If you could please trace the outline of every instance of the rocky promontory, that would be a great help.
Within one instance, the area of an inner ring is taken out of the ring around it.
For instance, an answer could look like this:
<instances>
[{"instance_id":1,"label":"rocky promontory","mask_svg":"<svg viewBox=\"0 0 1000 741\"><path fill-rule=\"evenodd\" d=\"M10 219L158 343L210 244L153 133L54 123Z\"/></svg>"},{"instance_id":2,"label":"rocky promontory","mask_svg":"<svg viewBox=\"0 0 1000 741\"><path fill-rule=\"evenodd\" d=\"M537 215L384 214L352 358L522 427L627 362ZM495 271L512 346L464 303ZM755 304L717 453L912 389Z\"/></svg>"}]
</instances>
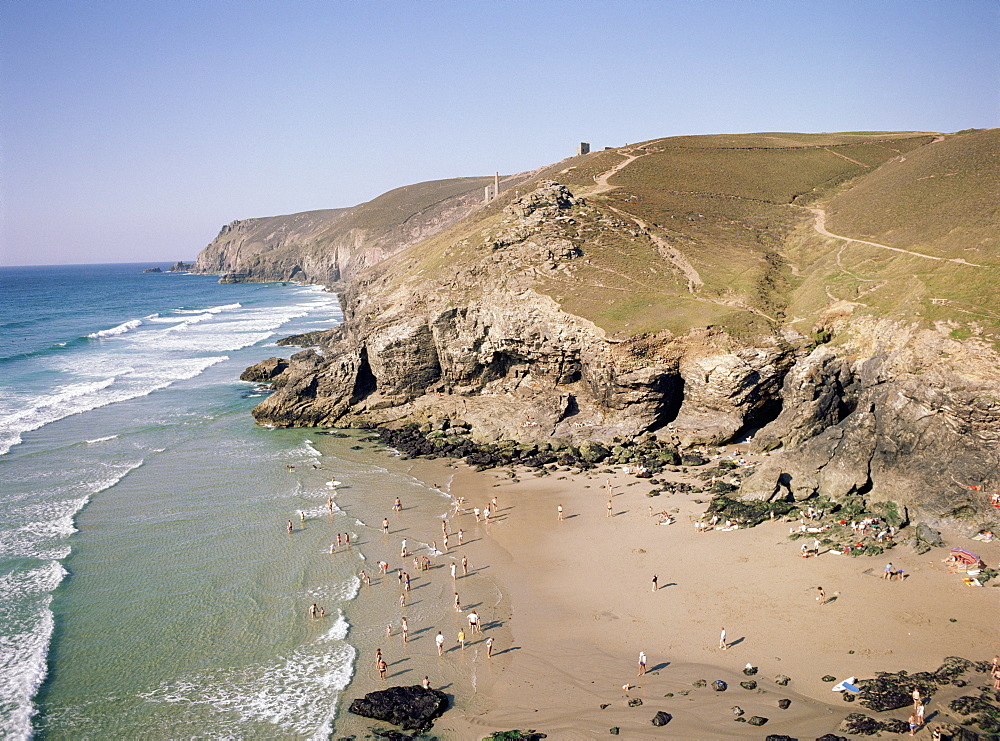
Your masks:
<instances>
[{"instance_id":1,"label":"rocky promontory","mask_svg":"<svg viewBox=\"0 0 1000 741\"><path fill-rule=\"evenodd\" d=\"M278 344L308 348L250 369L250 379L271 383L275 392L253 410L258 421L279 426L380 427L457 422L478 445L502 442L555 449L592 443L607 445L650 433L683 450L736 441L769 456L738 492L745 501L803 501L817 496L890 502L908 519L975 530L1000 522L983 487L1000 486L1000 356L992 326L982 318L962 325L949 307L968 298L956 276L992 276L990 229L968 239L979 250L975 259L931 255L931 246L888 247L870 238L848 268L850 240L835 242L813 230L812 213L800 207L801 192L759 189L759 204L735 209L737 187L723 180L712 186L735 194L650 189L654 173L639 167L660 157L691 158L688 144L675 150L664 140L629 153L638 163L620 173L622 184L608 195L601 189L622 154L600 153L541 175L420 243L353 271L339 291L346 321L334 329L285 339ZM861 182L924 184L928 168L953 169L971 144L982 147L998 138L993 134L954 143L913 136L892 143L910 148L905 167L887 151L883 140L869 142L874 172L830 161ZM906 269L938 271L922 290L939 295L914 304ZM781 157L826 158L808 143ZM756 140L738 155L760 165ZM830 172L819 169L812 199ZM840 224L854 217L848 203L839 213ZM679 204L680 193L696 205L697 212ZM757 169L776 183L785 175Z\"/></svg>"}]
</instances>

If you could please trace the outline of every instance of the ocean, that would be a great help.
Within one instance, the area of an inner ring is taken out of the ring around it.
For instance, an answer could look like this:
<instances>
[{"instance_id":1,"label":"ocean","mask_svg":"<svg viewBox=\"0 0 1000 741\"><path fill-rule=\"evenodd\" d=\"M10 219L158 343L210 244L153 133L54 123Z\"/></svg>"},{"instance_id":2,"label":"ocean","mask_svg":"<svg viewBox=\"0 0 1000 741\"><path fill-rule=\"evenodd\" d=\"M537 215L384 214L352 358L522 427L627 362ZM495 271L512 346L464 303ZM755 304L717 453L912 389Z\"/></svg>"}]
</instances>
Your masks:
<instances>
[{"instance_id":1,"label":"ocean","mask_svg":"<svg viewBox=\"0 0 1000 741\"><path fill-rule=\"evenodd\" d=\"M389 456L359 432L336 438L311 430L277 430L256 426L249 412L266 392L237 378L245 367L272 355L286 355L296 349L271 347L279 337L333 326L343 318L336 297L314 285L218 284L213 276L140 272L149 264L0 268L0 736L7 738L325 737L332 730L340 696L355 670L357 651L351 642L350 605L359 593L363 548L331 555L335 534L351 532L357 545L374 529L337 505L345 495L361 503L396 495L426 497L433 508L446 512L447 498L385 462ZM313 620L306 611L315 602L326 616ZM325 485L332 477L344 483L335 490Z\"/></svg>"}]
</instances>

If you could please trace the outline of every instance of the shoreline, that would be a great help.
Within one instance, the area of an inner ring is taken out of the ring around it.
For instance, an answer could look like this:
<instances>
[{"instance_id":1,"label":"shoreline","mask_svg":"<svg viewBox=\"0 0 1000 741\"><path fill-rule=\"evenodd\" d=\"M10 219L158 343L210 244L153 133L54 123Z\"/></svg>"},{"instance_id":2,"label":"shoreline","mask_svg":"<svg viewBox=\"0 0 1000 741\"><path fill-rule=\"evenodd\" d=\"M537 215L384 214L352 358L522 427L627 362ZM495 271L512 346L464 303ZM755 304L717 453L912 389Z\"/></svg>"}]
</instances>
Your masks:
<instances>
[{"instance_id":1,"label":"shoreline","mask_svg":"<svg viewBox=\"0 0 1000 741\"><path fill-rule=\"evenodd\" d=\"M904 709L879 714L841 698L822 676L870 678L878 672L934 671L948 655L982 661L997 653L989 613L996 600L987 589L969 589L941 563L948 549L937 548L921 556L902 546L876 557L825 554L803 560L785 522L766 522L750 530L697 533L691 523L704 512L709 494L682 492L647 498L648 482L623 473L561 472L541 476L521 467L479 472L457 461L412 459L391 464L417 479L480 507L497 495L500 515L486 526L468 513L449 518L451 532L464 528L472 574L457 581L463 601L480 612L486 635L494 637L494 657L486 660L482 637L458 650L455 637L464 617L453 610L447 563L457 550L434 559L435 567L417 580L425 591L419 626L410 617L410 644L350 620L358 654L354 677L339 699L334 735L364 734L375 722L348 714L350 701L384 685L418 684L424 675L455 699L452 707L435 723L431 733L447 739L482 738L496 730L533 729L553 737L604 738L614 726L628 738L759 737L762 732L808 736L835 733L846 715L859 712L879 719L908 717ZM414 539L440 542L439 512L403 510ZM372 587L357 598L374 601L398 626L398 591ZM371 568L382 557L394 568L401 562L389 543L375 538L362 549ZM393 647L388 681L381 683L370 669L374 643ZM950 690L937 693L928 707L931 722L944 722ZM733 705L769 720L762 729L734 721ZM902 582L881 580L882 568L889 559L910 575ZM1000 542L973 544L988 564L1000 560ZM674 512L676 523L659 527L649 515L649 506ZM666 729L654 728L649 721L660 709L673 716ZM692 686L698 679L728 683L725 693ZM338 505L371 525L373 513L356 512L347 496ZM440 659L432 642L438 628L444 632L447 652ZM638 651L648 654L647 675L637 678ZM607 480L613 484L613 517L607 517ZM718 647L720 627L726 626L730 648ZM827 603L816 602L816 586L826 589ZM741 672L747 662L760 670L751 678ZM773 681L781 673L792 678L784 688ZM750 692L738 684L750 678L759 685ZM779 709L777 699L791 699L789 709ZM563 522L555 515L558 503L566 509ZM658 574L658 590L651 590L652 574ZM644 701L638 708L627 705L634 697ZM625 696L622 684L638 685ZM660 479L684 480L676 472Z\"/></svg>"}]
</instances>

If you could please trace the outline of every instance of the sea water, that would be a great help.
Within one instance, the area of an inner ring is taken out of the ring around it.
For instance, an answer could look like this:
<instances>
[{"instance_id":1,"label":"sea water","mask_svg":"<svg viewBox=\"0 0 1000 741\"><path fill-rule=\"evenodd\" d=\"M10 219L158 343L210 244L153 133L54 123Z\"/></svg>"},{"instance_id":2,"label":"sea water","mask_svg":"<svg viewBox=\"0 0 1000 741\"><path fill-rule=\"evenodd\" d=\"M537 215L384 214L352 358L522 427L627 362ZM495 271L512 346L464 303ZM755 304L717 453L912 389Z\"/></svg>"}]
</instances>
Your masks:
<instances>
[{"instance_id":1,"label":"sea water","mask_svg":"<svg viewBox=\"0 0 1000 741\"><path fill-rule=\"evenodd\" d=\"M216 737L313 737L330 732L339 694L350 680L355 660L345 609L357 594L361 549L342 559L329 554L334 533L364 530L335 503L345 491L390 493L415 484L373 463L374 455L345 439L320 456L316 430L273 430L255 425L249 411L267 393L237 378L246 365L295 349L270 347L281 336L333 326L342 319L336 296L312 285L218 284L213 276L142 272L138 264L0 269L0 736L7 738ZM327 612L324 619L309 619L307 608L315 601ZM343 491L325 486L331 475L346 482Z\"/></svg>"}]
</instances>

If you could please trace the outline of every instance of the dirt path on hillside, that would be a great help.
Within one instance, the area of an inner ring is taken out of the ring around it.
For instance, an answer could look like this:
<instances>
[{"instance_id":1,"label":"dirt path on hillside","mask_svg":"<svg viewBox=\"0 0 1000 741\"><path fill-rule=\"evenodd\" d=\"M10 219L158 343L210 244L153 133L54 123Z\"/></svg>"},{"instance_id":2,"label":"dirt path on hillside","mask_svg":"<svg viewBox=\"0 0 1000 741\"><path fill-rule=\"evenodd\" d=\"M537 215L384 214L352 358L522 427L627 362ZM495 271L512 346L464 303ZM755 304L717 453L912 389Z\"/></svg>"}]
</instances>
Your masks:
<instances>
[{"instance_id":1,"label":"dirt path on hillside","mask_svg":"<svg viewBox=\"0 0 1000 741\"><path fill-rule=\"evenodd\" d=\"M597 195L614 189L618 186L611 186L608 181L613 176L622 170L634 161L643 156L650 153L645 152L641 154L633 154L631 150L627 150L621 154L627 158L622 161L608 170L595 177L595 187L587 190L581 194L585 196L590 196Z\"/></svg>"},{"instance_id":2,"label":"dirt path on hillside","mask_svg":"<svg viewBox=\"0 0 1000 741\"><path fill-rule=\"evenodd\" d=\"M607 207L622 218L631 221L636 224L643 233L656 245L658 252L687 278L689 292L694 293L695 289L704 285L704 283L696 269L690 264L678 250L661 237L655 234L643 220L637 217L610 206Z\"/></svg>"},{"instance_id":3,"label":"dirt path on hillside","mask_svg":"<svg viewBox=\"0 0 1000 741\"><path fill-rule=\"evenodd\" d=\"M986 267L979 264L969 262L961 258L946 258L934 256L864 240L856 239L830 232L825 228L826 214L825 209L808 207L806 208L814 214L813 228L820 234L829 238L858 243L926 259L945 262L949 262L974 267Z\"/></svg>"}]
</instances>

